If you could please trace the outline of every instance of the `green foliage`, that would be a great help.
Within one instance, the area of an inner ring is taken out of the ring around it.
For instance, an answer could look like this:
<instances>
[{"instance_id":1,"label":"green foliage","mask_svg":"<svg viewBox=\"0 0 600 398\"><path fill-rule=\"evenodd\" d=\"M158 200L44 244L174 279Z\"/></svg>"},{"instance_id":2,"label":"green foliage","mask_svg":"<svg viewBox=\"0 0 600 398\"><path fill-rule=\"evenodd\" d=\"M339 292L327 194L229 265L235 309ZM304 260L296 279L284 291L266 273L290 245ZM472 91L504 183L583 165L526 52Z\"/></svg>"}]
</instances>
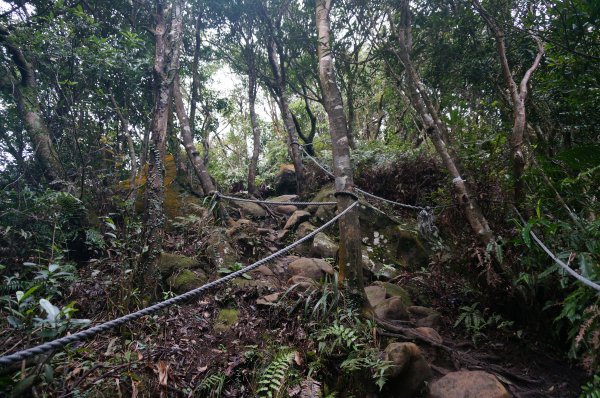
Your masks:
<instances>
[{"instance_id":1,"label":"green foliage","mask_svg":"<svg viewBox=\"0 0 600 398\"><path fill-rule=\"evenodd\" d=\"M222 392L226 377L224 373L220 372L216 372L206 376L199 385L196 389L200 397L214 398L218 398L222 396Z\"/></svg>"},{"instance_id":2,"label":"green foliage","mask_svg":"<svg viewBox=\"0 0 600 398\"><path fill-rule=\"evenodd\" d=\"M512 326L515 322L504 320L501 315L494 313L488 316L478 308L479 304L477 302L469 306L464 306L460 308L461 312L454 324L455 328L462 324L466 331L471 337L474 344L477 344L478 339L485 337L484 331L492 327L496 327L496 329L505 329Z\"/></svg>"},{"instance_id":3,"label":"green foliage","mask_svg":"<svg viewBox=\"0 0 600 398\"><path fill-rule=\"evenodd\" d=\"M273 359L262 373L258 381L256 393L259 398L276 398L282 396L283 392L283 387L285 386L289 370L293 363L296 352L286 349L282 349Z\"/></svg>"},{"instance_id":4,"label":"green foliage","mask_svg":"<svg viewBox=\"0 0 600 398\"><path fill-rule=\"evenodd\" d=\"M578 398L600 398L600 375L597 374L593 376L591 381L587 383L582 386L582 392Z\"/></svg>"}]
</instances>

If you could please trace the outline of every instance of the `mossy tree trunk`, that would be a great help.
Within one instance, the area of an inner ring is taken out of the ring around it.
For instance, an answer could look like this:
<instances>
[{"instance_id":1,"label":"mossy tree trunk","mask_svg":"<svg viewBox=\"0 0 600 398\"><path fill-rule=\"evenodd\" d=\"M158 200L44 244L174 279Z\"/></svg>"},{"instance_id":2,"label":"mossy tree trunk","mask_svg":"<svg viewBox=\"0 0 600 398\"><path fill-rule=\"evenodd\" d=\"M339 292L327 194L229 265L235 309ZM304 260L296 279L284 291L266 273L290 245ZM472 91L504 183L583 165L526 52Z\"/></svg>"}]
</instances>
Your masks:
<instances>
[{"instance_id":1,"label":"mossy tree trunk","mask_svg":"<svg viewBox=\"0 0 600 398\"><path fill-rule=\"evenodd\" d=\"M333 153L333 169L335 177L335 187L337 191L353 192L354 186L346 117L345 116L341 93L337 84L330 44L331 39L330 26L330 20L331 0L316 0L316 19L318 38L319 75L324 103L328 117ZM339 221L340 237L340 247L339 260L340 280L347 278L352 294L361 299L362 303L368 305L365 297L362 264L361 239L358 211L355 207ZM351 205L355 200L349 195L337 195L338 209L342 211Z\"/></svg>"},{"instance_id":2,"label":"mossy tree trunk","mask_svg":"<svg viewBox=\"0 0 600 398\"><path fill-rule=\"evenodd\" d=\"M60 190L64 185L64 171L56 149L52 141L49 129L41 114L41 109L38 97L38 90L34 67L26 57L23 51L11 41L10 32L5 28L0 26L0 40L11 57L17 68L20 76L20 82L12 86L12 92L16 102L18 111L25 127L36 160L40 166L44 175L50 182L54 182L53 187Z\"/></svg>"},{"instance_id":3,"label":"mossy tree trunk","mask_svg":"<svg viewBox=\"0 0 600 398\"><path fill-rule=\"evenodd\" d=\"M170 27L168 33L165 18L165 0L156 0L156 24L154 32L155 40L154 80L155 86L155 103L151 128L151 141L149 153L149 163L145 202L144 219L144 230L145 246L144 251L134 271L134 282L145 298L154 298L157 292L159 281L157 266L162 248L165 218L164 209L164 189L166 141L168 119L171 107L173 82L178 72L179 66L179 58L182 30L182 6L180 0L174 0L172 5Z\"/></svg>"}]
</instances>

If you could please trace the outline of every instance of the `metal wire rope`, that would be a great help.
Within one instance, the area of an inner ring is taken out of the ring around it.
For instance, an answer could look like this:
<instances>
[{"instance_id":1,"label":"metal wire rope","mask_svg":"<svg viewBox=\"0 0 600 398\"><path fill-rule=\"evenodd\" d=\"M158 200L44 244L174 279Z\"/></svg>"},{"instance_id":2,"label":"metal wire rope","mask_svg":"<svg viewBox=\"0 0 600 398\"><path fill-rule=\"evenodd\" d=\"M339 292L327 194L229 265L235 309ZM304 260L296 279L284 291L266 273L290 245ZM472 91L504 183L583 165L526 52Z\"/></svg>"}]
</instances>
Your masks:
<instances>
[{"instance_id":1,"label":"metal wire rope","mask_svg":"<svg viewBox=\"0 0 600 398\"><path fill-rule=\"evenodd\" d=\"M49 342L8 355L0 357L0 365L7 366L47 352L61 348L69 344L93 337L98 334L166 308L172 305L181 303L187 300L200 295L213 288L224 284L237 277L277 258L288 252L295 247L312 238L318 233L330 226L357 205L358 201L356 201L327 222L309 234L274 253L254 263L214 281L206 284L181 295L168 299L148 307L118 318L70 335L59 338Z\"/></svg>"},{"instance_id":2,"label":"metal wire rope","mask_svg":"<svg viewBox=\"0 0 600 398\"><path fill-rule=\"evenodd\" d=\"M332 206L337 205L337 202L318 202L284 201L272 201L253 199L249 199L230 196L224 195L216 192L217 197L229 200L240 202L246 202L263 204L268 205L280 206L284 205L305 206Z\"/></svg>"}]
</instances>

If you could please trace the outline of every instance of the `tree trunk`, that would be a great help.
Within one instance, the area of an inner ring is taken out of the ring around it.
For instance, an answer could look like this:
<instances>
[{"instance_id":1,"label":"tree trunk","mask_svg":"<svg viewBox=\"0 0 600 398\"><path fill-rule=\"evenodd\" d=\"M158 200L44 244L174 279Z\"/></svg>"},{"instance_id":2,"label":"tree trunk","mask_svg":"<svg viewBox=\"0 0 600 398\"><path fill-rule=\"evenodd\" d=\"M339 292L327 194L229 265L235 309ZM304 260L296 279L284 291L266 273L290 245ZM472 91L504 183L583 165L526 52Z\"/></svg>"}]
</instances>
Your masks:
<instances>
[{"instance_id":1,"label":"tree trunk","mask_svg":"<svg viewBox=\"0 0 600 398\"><path fill-rule=\"evenodd\" d=\"M174 1L172 7L172 17L168 34L164 18L164 0L156 0L156 24L154 32L155 40L155 60L154 64L155 102L151 131L151 143L149 147L149 163L145 202L144 221L144 235L146 247L134 271L134 282L147 299L156 297L158 285L160 280L157 270L157 266L160 256L164 234L164 188L166 141L168 118L171 106L173 82L178 72L182 25L182 15L181 4L179 0Z\"/></svg>"},{"instance_id":2,"label":"tree trunk","mask_svg":"<svg viewBox=\"0 0 600 398\"><path fill-rule=\"evenodd\" d=\"M331 7L331 0L316 0L316 21L318 37L318 48L319 74L325 109L328 115L330 133L332 142L333 160L333 170L335 177L335 187L337 191L354 192L353 171L351 162L346 117L345 117L341 94L336 79L333 63L333 57L330 46L330 22L329 15ZM339 265L340 275L340 280L348 279L351 292L368 305L364 299L364 285L362 268L361 235L357 209L355 207L339 221L340 239ZM341 212L355 201L350 195L337 195L338 208Z\"/></svg>"},{"instance_id":3,"label":"tree trunk","mask_svg":"<svg viewBox=\"0 0 600 398\"><path fill-rule=\"evenodd\" d=\"M129 131L129 121L128 119L118 105L112 91L109 91L110 100L121 123L122 132L126 139L130 160L130 184L129 188L131 197L135 203L135 193L137 189L136 182L136 178L137 168L135 147L133 139Z\"/></svg>"},{"instance_id":4,"label":"tree trunk","mask_svg":"<svg viewBox=\"0 0 600 398\"><path fill-rule=\"evenodd\" d=\"M289 152L290 152L296 175L297 191L300 195L303 187L304 173L300 152L298 145L298 136L289 107L289 100L286 92L285 69L284 61L281 58L280 52L278 52L276 40L271 36L268 51L269 64L276 82L275 93L278 98L276 98L282 116L284 127L288 135L288 143L290 147Z\"/></svg>"},{"instance_id":5,"label":"tree trunk","mask_svg":"<svg viewBox=\"0 0 600 398\"><path fill-rule=\"evenodd\" d=\"M405 79L410 101L417 112L421 117L425 128L437 152L451 176L457 198L473 231L486 246L494 242L495 238L485 218L470 193L458 168L457 163L449 151L443 139L443 133L446 128L440 128L441 119L434 108L426 106L422 93L419 89L422 83L410 58L411 44L411 36L409 0L402 0L400 7L400 25L396 31L391 14L390 18L390 26L400 48L397 54L405 68ZM433 116L430 112L434 112Z\"/></svg>"},{"instance_id":6,"label":"tree trunk","mask_svg":"<svg viewBox=\"0 0 600 398\"><path fill-rule=\"evenodd\" d=\"M179 120L182 140L188 156L196 174L200 180L202 188L205 194L215 191L215 187L201 156L194 145L192 131L190 127L190 122L185 111L181 90L179 78L175 77L173 84L173 95L177 116Z\"/></svg>"},{"instance_id":7,"label":"tree trunk","mask_svg":"<svg viewBox=\"0 0 600 398\"><path fill-rule=\"evenodd\" d=\"M248 55L249 59L248 72L249 84L248 89L249 107L250 121L253 137L253 150L248 173L248 192L252 194L256 194L256 179L258 163L260 152L260 130L257 119L255 107L257 88L257 83L256 72L254 63L253 44L248 50L251 54Z\"/></svg>"},{"instance_id":8,"label":"tree trunk","mask_svg":"<svg viewBox=\"0 0 600 398\"><path fill-rule=\"evenodd\" d=\"M41 167L46 178L51 182L55 182L54 187L59 189L63 187L64 171L55 147L51 139L49 129L41 115L35 71L33 66L27 59L22 51L11 40L9 31L0 26L0 41L4 46L18 68L21 79L20 83L14 86L14 94L18 111L23 121L36 160Z\"/></svg>"},{"instance_id":9,"label":"tree trunk","mask_svg":"<svg viewBox=\"0 0 600 398\"><path fill-rule=\"evenodd\" d=\"M525 103L527 99L528 91L528 85L532 75L539 66L544 54L544 48L543 44L539 38L533 35L532 37L538 47L538 51L534 60L530 67L525 73L519 85L516 84L507 58L504 32L500 28L496 22L491 16L483 7L478 0L471 0L473 5L487 24L495 39L498 55L500 59L502 72L506 86L509 91L513 109L513 126L510 141L510 149L513 167L514 189L514 198L515 204L519 209L524 202L525 198L523 175L526 164L524 152L524 138L527 124Z\"/></svg>"}]
</instances>

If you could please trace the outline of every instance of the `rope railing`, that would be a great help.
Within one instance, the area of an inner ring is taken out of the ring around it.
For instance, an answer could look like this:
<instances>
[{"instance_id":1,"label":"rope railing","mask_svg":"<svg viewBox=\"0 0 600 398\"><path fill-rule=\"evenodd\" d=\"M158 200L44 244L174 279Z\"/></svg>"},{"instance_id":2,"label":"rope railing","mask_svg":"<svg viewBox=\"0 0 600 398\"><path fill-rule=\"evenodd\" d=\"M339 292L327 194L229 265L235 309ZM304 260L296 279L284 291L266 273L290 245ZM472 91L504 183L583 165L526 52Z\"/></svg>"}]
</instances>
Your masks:
<instances>
[{"instance_id":1,"label":"rope railing","mask_svg":"<svg viewBox=\"0 0 600 398\"><path fill-rule=\"evenodd\" d=\"M425 210L429 211L435 207L425 207L412 205L398 202L387 199L373 194L359 188L355 187L354 189L358 192L367 197L388 203L394 205L408 209L417 211L421 211ZM326 174L330 177L335 178L333 174L314 157L309 154L302 145L298 144L304 154L319 168Z\"/></svg>"},{"instance_id":2,"label":"rope railing","mask_svg":"<svg viewBox=\"0 0 600 398\"><path fill-rule=\"evenodd\" d=\"M554 254L539 238L531 229L529 232L531 236L538 246L557 264L565 271L580 282L587 286L600 292L600 285L581 275L576 272ZM520 213L517 208L513 204L512 208L524 224L527 223Z\"/></svg>"},{"instance_id":3,"label":"rope railing","mask_svg":"<svg viewBox=\"0 0 600 398\"><path fill-rule=\"evenodd\" d=\"M238 202L245 202L261 204L273 206L282 206L286 205L301 206L333 206L337 205L337 202L330 201L322 202L313 202L291 201L270 201L266 200L250 199L237 197L224 195L218 192L215 192L216 197Z\"/></svg>"},{"instance_id":4,"label":"rope railing","mask_svg":"<svg viewBox=\"0 0 600 398\"><path fill-rule=\"evenodd\" d=\"M62 337L49 342L8 355L0 357L0 366L8 366L19 362L63 347L69 344L88 339L96 335L158 311L173 305L178 304L195 297L199 296L216 287L223 285L231 280L280 257L299 245L312 238L317 234L330 226L356 206L359 201L355 201L349 206L327 222L314 230L314 231L292 243L284 248L254 263L214 281L201 286L188 292L118 318L106 322L67 336Z\"/></svg>"}]
</instances>

